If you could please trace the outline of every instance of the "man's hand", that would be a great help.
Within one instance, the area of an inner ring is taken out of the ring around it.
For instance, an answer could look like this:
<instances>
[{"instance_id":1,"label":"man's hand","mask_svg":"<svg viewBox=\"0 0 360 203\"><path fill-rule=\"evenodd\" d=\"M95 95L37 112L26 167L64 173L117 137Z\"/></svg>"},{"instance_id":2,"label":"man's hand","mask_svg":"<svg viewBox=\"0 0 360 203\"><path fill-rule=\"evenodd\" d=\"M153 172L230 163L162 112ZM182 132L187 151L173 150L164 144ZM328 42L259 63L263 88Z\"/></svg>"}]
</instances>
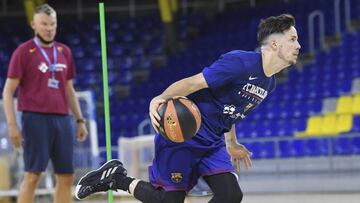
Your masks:
<instances>
[{"instance_id":1,"label":"man's hand","mask_svg":"<svg viewBox=\"0 0 360 203\"><path fill-rule=\"evenodd\" d=\"M158 133L158 127L160 126L159 122L161 118L157 111L159 106L166 101L157 97L156 97L152 99L149 106L149 114L151 121L153 127L156 132Z\"/></svg>"},{"instance_id":2,"label":"man's hand","mask_svg":"<svg viewBox=\"0 0 360 203\"><path fill-rule=\"evenodd\" d=\"M10 125L8 126L9 134L13 147L16 149L19 149L22 145L22 141L23 139L20 131L17 125Z\"/></svg>"},{"instance_id":3,"label":"man's hand","mask_svg":"<svg viewBox=\"0 0 360 203\"><path fill-rule=\"evenodd\" d=\"M88 135L88 133L85 123L78 123L77 126L77 141L80 142L84 142L86 139Z\"/></svg>"},{"instance_id":4,"label":"man's hand","mask_svg":"<svg viewBox=\"0 0 360 203\"><path fill-rule=\"evenodd\" d=\"M231 157L231 160L237 172L241 171L240 170L240 161L241 161L245 164L245 168L248 169L252 166L251 158L252 154L244 145L240 144L236 141L236 142L227 143L226 146L228 152Z\"/></svg>"}]
</instances>

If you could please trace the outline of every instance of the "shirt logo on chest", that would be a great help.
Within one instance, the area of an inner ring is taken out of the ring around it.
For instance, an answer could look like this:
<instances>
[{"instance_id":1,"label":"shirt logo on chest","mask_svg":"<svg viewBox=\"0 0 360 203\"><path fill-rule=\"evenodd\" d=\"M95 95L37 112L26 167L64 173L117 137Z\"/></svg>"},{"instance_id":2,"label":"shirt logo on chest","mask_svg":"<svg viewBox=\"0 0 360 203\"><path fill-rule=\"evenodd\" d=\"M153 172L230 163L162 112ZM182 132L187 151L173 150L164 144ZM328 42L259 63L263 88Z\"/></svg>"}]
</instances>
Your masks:
<instances>
[{"instance_id":1,"label":"shirt logo on chest","mask_svg":"<svg viewBox=\"0 0 360 203\"><path fill-rule=\"evenodd\" d=\"M249 79L250 80L254 80L258 78L256 77L250 76Z\"/></svg>"},{"instance_id":2,"label":"shirt logo on chest","mask_svg":"<svg viewBox=\"0 0 360 203\"><path fill-rule=\"evenodd\" d=\"M263 98L264 100L268 93L264 88L257 86L253 84L247 83L247 84L243 86L243 88L237 93L240 95L245 98L250 99L258 104L262 102Z\"/></svg>"},{"instance_id":3,"label":"shirt logo on chest","mask_svg":"<svg viewBox=\"0 0 360 203\"><path fill-rule=\"evenodd\" d=\"M49 69L47 65L43 62L39 65L39 70L43 73L47 73L45 72Z\"/></svg>"},{"instance_id":4,"label":"shirt logo on chest","mask_svg":"<svg viewBox=\"0 0 360 203\"><path fill-rule=\"evenodd\" d=\"M43 73L46 73L49 68L47 64L45 62L41 62L39 66L38 65L38 69ZM66 64L61 64L57 63L55 66L56 68L56 72L62 71L66 68Z\"/></svg>"}]
</instances>

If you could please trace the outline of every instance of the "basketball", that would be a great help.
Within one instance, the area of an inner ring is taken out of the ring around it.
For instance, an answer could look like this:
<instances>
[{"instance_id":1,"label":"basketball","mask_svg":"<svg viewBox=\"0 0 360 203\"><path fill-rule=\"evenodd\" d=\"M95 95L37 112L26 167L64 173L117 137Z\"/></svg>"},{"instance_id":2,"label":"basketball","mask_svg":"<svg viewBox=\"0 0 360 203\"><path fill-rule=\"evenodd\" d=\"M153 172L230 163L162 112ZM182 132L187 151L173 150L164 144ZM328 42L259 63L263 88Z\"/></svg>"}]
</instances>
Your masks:
<instances>
[{"instance_id":1,"label":"basketball","mask_svg":"<svg viewBox=\"0 0 360 203\"><path fill-rule=\"evenodd\" d=\"M196 134L200 127L201 121L201 116L200 112L198 108L192 101L185 97L175 97L167 100L158 107L158 112L161 118L160 122L159 133L165 138L173 142L183 142L187 140L192 138Z\"/></svg>"}]
</instances>

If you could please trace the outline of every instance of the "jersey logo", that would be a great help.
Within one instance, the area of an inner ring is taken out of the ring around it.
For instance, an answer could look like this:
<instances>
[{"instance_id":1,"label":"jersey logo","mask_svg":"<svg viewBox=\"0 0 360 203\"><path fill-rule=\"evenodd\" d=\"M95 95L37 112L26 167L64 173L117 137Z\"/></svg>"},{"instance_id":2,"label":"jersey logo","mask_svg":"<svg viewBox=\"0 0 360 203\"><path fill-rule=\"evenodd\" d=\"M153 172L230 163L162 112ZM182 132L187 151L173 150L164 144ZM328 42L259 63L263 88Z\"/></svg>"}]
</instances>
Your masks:
<instances>
[{"instance_id":1,"label":"jersey logo","mask_svg":"<svg viewBox=\"0 0 360 203\"><path fill-rule=\"evenodd\" d=\"M183 177L182 173L171 173L171 178L172 182L177 183L178 183L182 181Z\"/></svg>"},{"instance_id":2,"label":"jersey logo","mask_svg":"<svg viewBox=\"0 0 360 203\"><path fill-rule=\"evenodd\" d=\"M233 105L229 105L225 104L224 106L223 113L226 114L233 115L234 111L235 113L236 107Z\"/></svg>"},{"instance_id":3,"label":"jersey logo","mask_svg":"<svg viewBox=\"0 0 360 203\"><path fill-rule=\"evenodd\" d=\"M255 77L251 76L250 75L249 80L254 80L258 78L259 77Z\"/></svg>"},{"instance_id":4,"label":"jersey logo","mask_svg":"<svg viewBox=\"0 0 360 203\"><path fill-rule=\"evenodd\" d=\"M38 69L43 73L46 73L49 68L47 64L45 62L41 62L39 66L38 65ZM61 64L57 63L56 66L56 72L62 71L67 67L66 64Z\"/></svg>"},{"instance_id":5,"label":"jersey logo","mask_svg":"<svg viewBox=\"0 0 360 203\"><path fill-rule=\"evenodd\" d=\"M39 67L39 69L42 73L46 73L47 69L48 71L48 66L43 62L39 65L38 69Z\"/></svg>"},{"instance_id":6,"label":"jersey logo","mask_svg":"<svg viewBox=\"0 0 360 203\"><path fill-rule=\"evenodd\" d=\"M244 109L244 113L245 113L251 109L254 105L252 103L248 103L246 107Z\"/></svg>"},{"instance_id":7,"label":"jersey logo","mask_svg":"<svg viewBox=\"0 0 360 203\"><path fill-rule=\"evenodd\" d=\"M29 49L29 53L32 53L36 51L36 48L31 48L33 49Z\"/></svg>"},{"instance_id":8,"label":"jersey logo","mask_svg":"<svg viewBox=\"0 0 360 203\"><path fill-rule=\"evenodd\" d=\"M61 54L63 51L63 47L59 47L61 46L57 47L57 49Z\"/></svg>"},{"instance_id":9,"label":"jersey logo","mask_svg":"<svg viewBox=\"0 0 360 203\"><path fill-rule=\"evenodd\" d=\"M253 84L247 83L247 84L243 86L242 90L239 91L238 94L245 98L250 99L258 104L260 104L265 97L267 96L268 92L264 89L260 87Z\"/></svg>"},{"instance_id":10,"label":"jersey logo","mask_svg":"<svg viewBox=\"0 0 360 203\"><path fill-rule=\"evenodd\" d=\"M233 119L236 119L240 117L243 118L241 119L245 118L245 115L241 113L235 113L236 107L236 106L232 104L230 105L225 104L224 106L223 113L224 114L230 115L228 116Z\"/></svg>"}]
</instances>

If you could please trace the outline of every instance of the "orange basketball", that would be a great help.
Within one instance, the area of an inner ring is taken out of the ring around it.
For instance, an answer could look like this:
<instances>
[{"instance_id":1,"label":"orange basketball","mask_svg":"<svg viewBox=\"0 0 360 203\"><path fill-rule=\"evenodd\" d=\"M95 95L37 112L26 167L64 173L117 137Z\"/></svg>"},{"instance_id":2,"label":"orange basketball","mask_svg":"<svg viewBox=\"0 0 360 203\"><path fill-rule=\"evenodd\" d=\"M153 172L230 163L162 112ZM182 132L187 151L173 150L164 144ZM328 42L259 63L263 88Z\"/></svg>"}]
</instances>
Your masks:
<instances>
[{"instance_id":1,"label":"orange basketball","mask_svg":"<svg viewBox=\"0 0 360 203\"><path fill-rule=\"evenodd\" d=\"M200 127L201 121L201 116L200 112L198 108L192 101L185 97L176 97L169 99L165 102L159 106L158 112L159 112L161 118L160 123L159 131L162 136L167 139L173 142L183 142L187 140L192 138L196 134Z\"/></svg>"}]
</instances>

